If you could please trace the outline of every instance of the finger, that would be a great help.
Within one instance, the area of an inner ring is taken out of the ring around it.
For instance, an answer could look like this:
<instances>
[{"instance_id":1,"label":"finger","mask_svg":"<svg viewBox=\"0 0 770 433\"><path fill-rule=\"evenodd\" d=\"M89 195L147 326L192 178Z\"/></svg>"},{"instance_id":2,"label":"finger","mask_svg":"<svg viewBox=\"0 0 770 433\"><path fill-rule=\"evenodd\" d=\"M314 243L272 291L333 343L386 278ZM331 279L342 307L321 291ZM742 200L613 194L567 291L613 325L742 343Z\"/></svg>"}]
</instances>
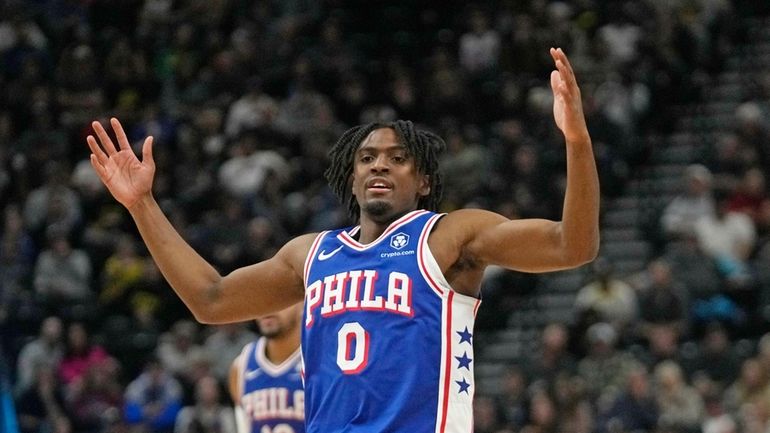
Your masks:
<instances>
[{"instance_id":1,"label":"finger","mask_svg":"<svg viewBox=\"0 0 770 433\"><path fill-rule=\"evenodd\" d=\"M114 118L109 119L117 139L120 150L131 150L129 142L123 128L118 119L113 117Z\"/></svg>"},{"instance_id":2,"label":"finger","mask_svg":"<svg viewBox=\"0 0 770 433\"><path fill-rule=\"evenodd\" d=\"M153 168L155 167L154 159L152 151L153 137L149 135L145 140L143 144L142 151L142 162Z\"/></svg>"},{"instance_id":3,"label":"finger","mask_svg":"<svg viewBox=\"0 0 770 433\"><path fill-rule=\"evenodd\" d=\"M90 149L92 153L97 159L100 164L105 164L109 158L108 157L101 148L94 137L92 135L88 135L86 139Z\"/></svg>"},{"instance_id":4,"label":"finger","mask_svg":"<svg viewBox=\"0 0 770 433\"><path fill-rule=\"evenodd\" d=\"M551 86L553 91L555 92L559 91L561 79L560 74L559 72L555 70L551 72L550 81Z\"/></svg>"},{"instance_id":5,"label":"finger","mask_svg":"<svg viewBox=\"0 0 770 433\"><path fill-rule=\"evenodd\" d=\"M564 66L564 70L566 71L566 75L565 80L569 86L577 86L576 80L575 76L574 71L569 60L563 50L560 47L557 51L560 60Z\"/></svg>"},{"instance_id":6,"label":"finger","mask_svg":"<svg viewBox=\"0 0 770 433\"><path fill-rule=\"evenodd\" d=\"M555 96L557 93L568 99L570 98L570 94L566 85L564 81L563 76L559 71L554 70L551 74L551 86Z\"/></svg>"},{"instance_id":7,"label":"finger","mask_svg":"<svg viewBox=\"0 0 770 433\"><path fill-rule=\"evenodd\" d=\"M111 156L117 153L117 151L112 141L106 131L102 126L99 121L92 122L92 127L99 139L107 154Z\"/></svg>"},{"instance_id":8,"label":"finger","mask_svg":"<svg viewBox=\"0 0 770 433\"><path fill-rule=\"evenodd\" d=\"M102 164L98 160L97 156L91 153L90 157L90 161L92 166L95 170L100 179L105 182L107 178L107 174L106 170Z\"/></svg>"}]
</instances>

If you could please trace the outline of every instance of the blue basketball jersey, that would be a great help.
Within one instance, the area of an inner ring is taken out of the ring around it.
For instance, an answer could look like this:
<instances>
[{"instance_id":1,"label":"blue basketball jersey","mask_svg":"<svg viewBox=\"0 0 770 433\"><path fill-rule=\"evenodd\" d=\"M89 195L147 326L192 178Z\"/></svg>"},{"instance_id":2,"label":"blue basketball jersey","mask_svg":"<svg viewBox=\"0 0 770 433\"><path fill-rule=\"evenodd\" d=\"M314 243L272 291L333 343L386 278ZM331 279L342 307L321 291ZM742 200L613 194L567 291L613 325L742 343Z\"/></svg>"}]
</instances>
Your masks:
<instances>
[{"instance_id":1,"label":"blue basketball jersey","mask_svg":"<svg viewBox=\"0 0 770 433\"><path fill-rule=\"evenodd\" d=\"M480 300L452 291L428 247L428 236L441 215L422 210L408 213L391 224L378 239L365 246L354 239L360 227L323 232L315 239L305 264L305 303L302 349L305 383L307 432L312 433L468 433L472 432L473 366L473 324Z\"/></svg>"},{"instance_id":2,"label":"blue basketball jersey","mask_svg":"<svg viewBox=\"0 0 770 433\"><path fill-rule=\"evenodd\" d=\"M304 433L304 394L301 373L301 366L299 349L280 365L276 365L269 361L265 354L266 339L263 337L244 347L241 355L239 369L240 404L251 433Z\"/></svg>"}]
</instances>

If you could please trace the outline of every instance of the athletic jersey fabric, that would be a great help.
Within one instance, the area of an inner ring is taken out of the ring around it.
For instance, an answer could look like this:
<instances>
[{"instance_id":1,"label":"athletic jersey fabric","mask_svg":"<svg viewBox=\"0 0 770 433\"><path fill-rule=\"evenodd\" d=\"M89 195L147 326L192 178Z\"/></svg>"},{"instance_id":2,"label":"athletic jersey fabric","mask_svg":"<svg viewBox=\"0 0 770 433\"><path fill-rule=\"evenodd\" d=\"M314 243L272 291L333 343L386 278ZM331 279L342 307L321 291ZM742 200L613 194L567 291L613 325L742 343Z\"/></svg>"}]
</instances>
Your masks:
<instances>
[{"instance_id":1,"label":"athletic jersey fabric","mask_svg":"<svg viewBox=\"0 0 770 433\"><path fill-rule=\"evenodd\" d=\"M305 306L302 339L307 429L308 433L382 433L386 432L425 433L468 433L472 432L473 366L473 324L480 300L454 292L446 281L428 246L427 239L434 225L442 215L418 209L405 215L389 226L378 239L365 246L354 239L360 227L323 232L315 240L305 264Z\"/></svg>"},{"instance_id":2,"label":"athletic jersey fabric","mask_svg":"<svg viewBox=\"0 0 770 433\"><path fill-rule=\"evenodd\" d=\"M299 349L278 366L269 361L265 354L266 339L262 336L254 343L244 346L240 360L239 372L241 392L241 408L252 433L304 433L304 393L301 375L301 366Z\"/></svg>"}]
</instances>

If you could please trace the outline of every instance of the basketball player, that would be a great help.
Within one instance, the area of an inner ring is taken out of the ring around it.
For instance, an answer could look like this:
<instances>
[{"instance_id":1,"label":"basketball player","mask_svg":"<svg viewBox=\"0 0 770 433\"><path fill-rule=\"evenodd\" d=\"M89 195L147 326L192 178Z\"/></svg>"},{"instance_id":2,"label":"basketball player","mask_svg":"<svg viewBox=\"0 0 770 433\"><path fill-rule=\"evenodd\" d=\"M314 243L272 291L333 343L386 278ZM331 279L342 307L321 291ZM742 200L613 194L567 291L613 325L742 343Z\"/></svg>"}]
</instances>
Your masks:
<instances>
[{"instance_id":1,"label":"basketball player","mask_svg":"<svg viewBox=\"0 0 770 433\"><path fill-rule=\"evenodd\" d=\"M360 432L471 432L472 424L474 317L479 306L479 287L488 264L526 272L544 272L577 267L594 259L599 247L599 186L590 137L584 119L580 92L568 59L561 49L549 50L556 66L550 77L554 100L554 118L566 141L567 185L561 222L541 219L512 220L482 209L461 209L445 215L433 213L441 194L441 175L437 167L444 140L405 121L358 126L344 133L330 151L332 163L326 174L331 186L359 223L354 227L299 236L282 247L274 257L223 276L194 251L173 228L151 194L154 171L151 136L144 140L142 162L135 155L117 118L111 120L118 148L98 121L92 124L99 141L89 135L92 165L113 196L128 209L162 273L199 321L210 323L242 321L277 311L303 300L302 353L304 365L306 430L311 433Z\"/></svg>"},{"instance_id":2,"label":"basketball player","mask_svg":"<svg viewBox=\"0 0 770 433\"><path fill-rule=\"evenodd\" d=\"M304 393L301 377L300 354L300 322L302 314L302 304L300 303L273 314L260 317L257 321L261 335L257 341L246 345L241 353L233 362L229 376L229 390L236 407L236 413L239 433L304 433Z\"/></svg>"}]
</instances>

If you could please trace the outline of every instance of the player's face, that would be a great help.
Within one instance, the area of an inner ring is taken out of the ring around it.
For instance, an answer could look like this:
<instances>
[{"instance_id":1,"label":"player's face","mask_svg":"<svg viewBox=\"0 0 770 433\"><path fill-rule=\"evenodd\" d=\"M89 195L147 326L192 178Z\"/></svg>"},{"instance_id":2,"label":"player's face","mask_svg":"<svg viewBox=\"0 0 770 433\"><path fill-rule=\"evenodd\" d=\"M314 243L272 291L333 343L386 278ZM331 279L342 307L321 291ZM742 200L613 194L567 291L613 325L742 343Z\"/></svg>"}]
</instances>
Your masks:
<instances>
[{"instance_id":1,"label":"player's face","mask_svg":"<svg viewBox=\"0 0 770 433\"><path fill-rule=\"evenodd\" d=\"M381 128L372 132L365 138L354 156L354 163L352 189L363 214L378 222L386 222L398 217L406 212L416 209L420 197L425 196L430 192L428 176L422 174L417 171L414 158L399 141L395 131L390 128Z\"/></svg>"},{"instance_id":2,"label":"player's face","mask_svg":"<svg viewBox=\"0 0 770 433\"><path fill-rule=\"evenodd\" d=\"M280 336L297 328L301 318L302 304L300 303L275 313L261 317L256 320L261 334L268 338L272 338Z\"/></svg>"}]
</instances>

